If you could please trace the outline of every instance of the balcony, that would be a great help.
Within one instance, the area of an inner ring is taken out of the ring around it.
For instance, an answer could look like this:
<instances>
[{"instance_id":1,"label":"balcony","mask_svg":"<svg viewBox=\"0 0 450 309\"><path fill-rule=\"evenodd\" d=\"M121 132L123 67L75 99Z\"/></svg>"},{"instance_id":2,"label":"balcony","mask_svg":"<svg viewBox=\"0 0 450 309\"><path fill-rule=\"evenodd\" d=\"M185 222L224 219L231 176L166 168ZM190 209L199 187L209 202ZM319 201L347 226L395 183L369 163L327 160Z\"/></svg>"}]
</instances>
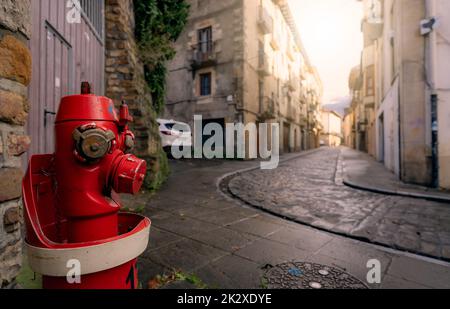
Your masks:
<instances>
[{"instance_id":1,"label":"balcony","mask_svg":"<svg viewBox=\"0 0 450 309\"><path fill-rule=\"evenodd\" d=\"M364 35L364 39L367 43L379 39L383 34L384 25L382 21L378 22L370 22L366 20L365 19L362 23L362 31Z\"/></svg>"},{"instance_id":2,"label":"balcony","mask_svg":"<svg viewBox=\"0 0 450 309\"><path fill-rule=\"evenodd\" d=\"M260 52L259 56L258 67L258 73L262 76L268 76L272 74L272 68L268 55L264 52Z\"/></svg>"},{"instance_id":3,"label":"balcony","mask_svg":"<svg viewBox=\"0 0 450 309\"><path fill-rule=\"evenodd\" d=\"M193 51L193 55L192 66L194 69L198 69L210 66L214 66L217 62L214 42L210 41L206 41L208 42L203 42L199 43L194 47Z\"/></svg>"},{"instance_id":4,"label":"balcony","mask_svg":"<svg viewBox=\"0 0 450 309\"><path fill-rule=\"evenodd\" d=\"M259 13L258 24L260 29L263 34L268 34L272 33L273 29L273 19L270 15L268 11L261 4L259 8Z\"/></svg>"}]
</instances>

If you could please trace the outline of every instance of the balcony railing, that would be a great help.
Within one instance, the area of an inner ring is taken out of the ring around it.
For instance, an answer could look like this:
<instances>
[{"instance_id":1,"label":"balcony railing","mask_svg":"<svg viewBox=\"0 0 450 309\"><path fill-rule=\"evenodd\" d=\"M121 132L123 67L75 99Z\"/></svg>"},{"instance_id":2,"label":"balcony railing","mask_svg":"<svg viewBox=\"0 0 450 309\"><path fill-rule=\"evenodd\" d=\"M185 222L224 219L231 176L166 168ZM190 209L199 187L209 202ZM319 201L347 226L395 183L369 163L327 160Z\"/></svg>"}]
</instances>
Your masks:
<instances>
[{"instance_id":1,"label":"balcony railing","mask_svg":"<svg viewBox=\"0 0 450 309\"><path fill-rule=\"evenodd\" d=\"M267 34L272 33L273 29L273 19L268 12L261 4L259 8L259 13L258 24L263 34Z\"/></svg>"},{"instance_id":2,"label":"balcony railing","mask_svg":"<svg viewBox=\"0 0 450 309\"><path fill-rule=\"evenodd\" d=\"M214 42L210 41L205 41L207 42L201 42L196 45L193 51L193 66L197 68L199 68L214 65L216 64L216 60L215 46Z\"/></svg>"}]
</instances>

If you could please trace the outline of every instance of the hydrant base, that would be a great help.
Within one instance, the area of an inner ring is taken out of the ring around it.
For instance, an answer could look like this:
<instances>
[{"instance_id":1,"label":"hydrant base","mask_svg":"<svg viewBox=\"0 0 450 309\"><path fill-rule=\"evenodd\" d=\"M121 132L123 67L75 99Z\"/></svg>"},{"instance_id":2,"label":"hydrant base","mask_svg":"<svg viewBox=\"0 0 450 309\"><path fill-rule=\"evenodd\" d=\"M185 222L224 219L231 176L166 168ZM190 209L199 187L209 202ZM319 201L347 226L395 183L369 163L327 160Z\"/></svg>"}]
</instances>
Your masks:
<instances>
[{"instance_id":1,"label":"hydrant base","mask_svg":"<svg viewBox=\"0 0 450 309\"><path fill-rule=\"evenodd\" d=\"M137 258L120 266L97 273L82 276L77 279L75 275L66 277L56 277L44 276L42 281L44 289L113 289L121 290L122 289L136 289L139 287L137 270Z\"/></svg>"}]
</instances>

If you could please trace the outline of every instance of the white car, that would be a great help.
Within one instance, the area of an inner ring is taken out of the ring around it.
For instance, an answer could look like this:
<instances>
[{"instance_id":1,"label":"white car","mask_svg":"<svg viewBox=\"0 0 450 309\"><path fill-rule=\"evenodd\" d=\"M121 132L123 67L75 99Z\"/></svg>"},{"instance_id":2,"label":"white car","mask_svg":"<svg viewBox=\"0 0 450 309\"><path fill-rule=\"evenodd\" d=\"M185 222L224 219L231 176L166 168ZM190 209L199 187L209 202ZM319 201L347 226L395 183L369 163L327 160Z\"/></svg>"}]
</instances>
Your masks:
<instances>
[{"instance_id":1,"label":"white car","mask_svg":"<svg viewBox=\"0 0 450 309\"><path fill-rule=\"evenodd\" d=\"M191 129L189 125L185 123L176 121L175 120L157 119L157 123L159 124L159 130L162 142L162 146L165 150L170 152L172 146L185 147L192 148L192 134Z\"/></svg>"}]
</instances>

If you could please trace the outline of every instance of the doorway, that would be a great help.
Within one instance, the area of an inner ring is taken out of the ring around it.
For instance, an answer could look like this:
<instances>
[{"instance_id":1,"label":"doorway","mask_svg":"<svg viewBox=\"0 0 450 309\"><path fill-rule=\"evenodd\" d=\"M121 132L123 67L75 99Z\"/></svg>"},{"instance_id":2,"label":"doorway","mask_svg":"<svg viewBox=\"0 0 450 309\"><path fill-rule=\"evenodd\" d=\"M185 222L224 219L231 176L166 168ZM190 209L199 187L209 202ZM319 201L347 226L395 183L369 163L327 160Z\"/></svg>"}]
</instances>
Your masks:
<instances>
[{"instance_id":1,"label":"doorway","mask_svg":"<svg viewBox=\"0 0 450 309\"><path fill-rule=\"evenodd\" d=\"M378 135L379 143L378 157L379 161L384 163L385 161L385 137L384 118L384 114L381 114L379 118Z\"/></svg>"}]
</instances>

